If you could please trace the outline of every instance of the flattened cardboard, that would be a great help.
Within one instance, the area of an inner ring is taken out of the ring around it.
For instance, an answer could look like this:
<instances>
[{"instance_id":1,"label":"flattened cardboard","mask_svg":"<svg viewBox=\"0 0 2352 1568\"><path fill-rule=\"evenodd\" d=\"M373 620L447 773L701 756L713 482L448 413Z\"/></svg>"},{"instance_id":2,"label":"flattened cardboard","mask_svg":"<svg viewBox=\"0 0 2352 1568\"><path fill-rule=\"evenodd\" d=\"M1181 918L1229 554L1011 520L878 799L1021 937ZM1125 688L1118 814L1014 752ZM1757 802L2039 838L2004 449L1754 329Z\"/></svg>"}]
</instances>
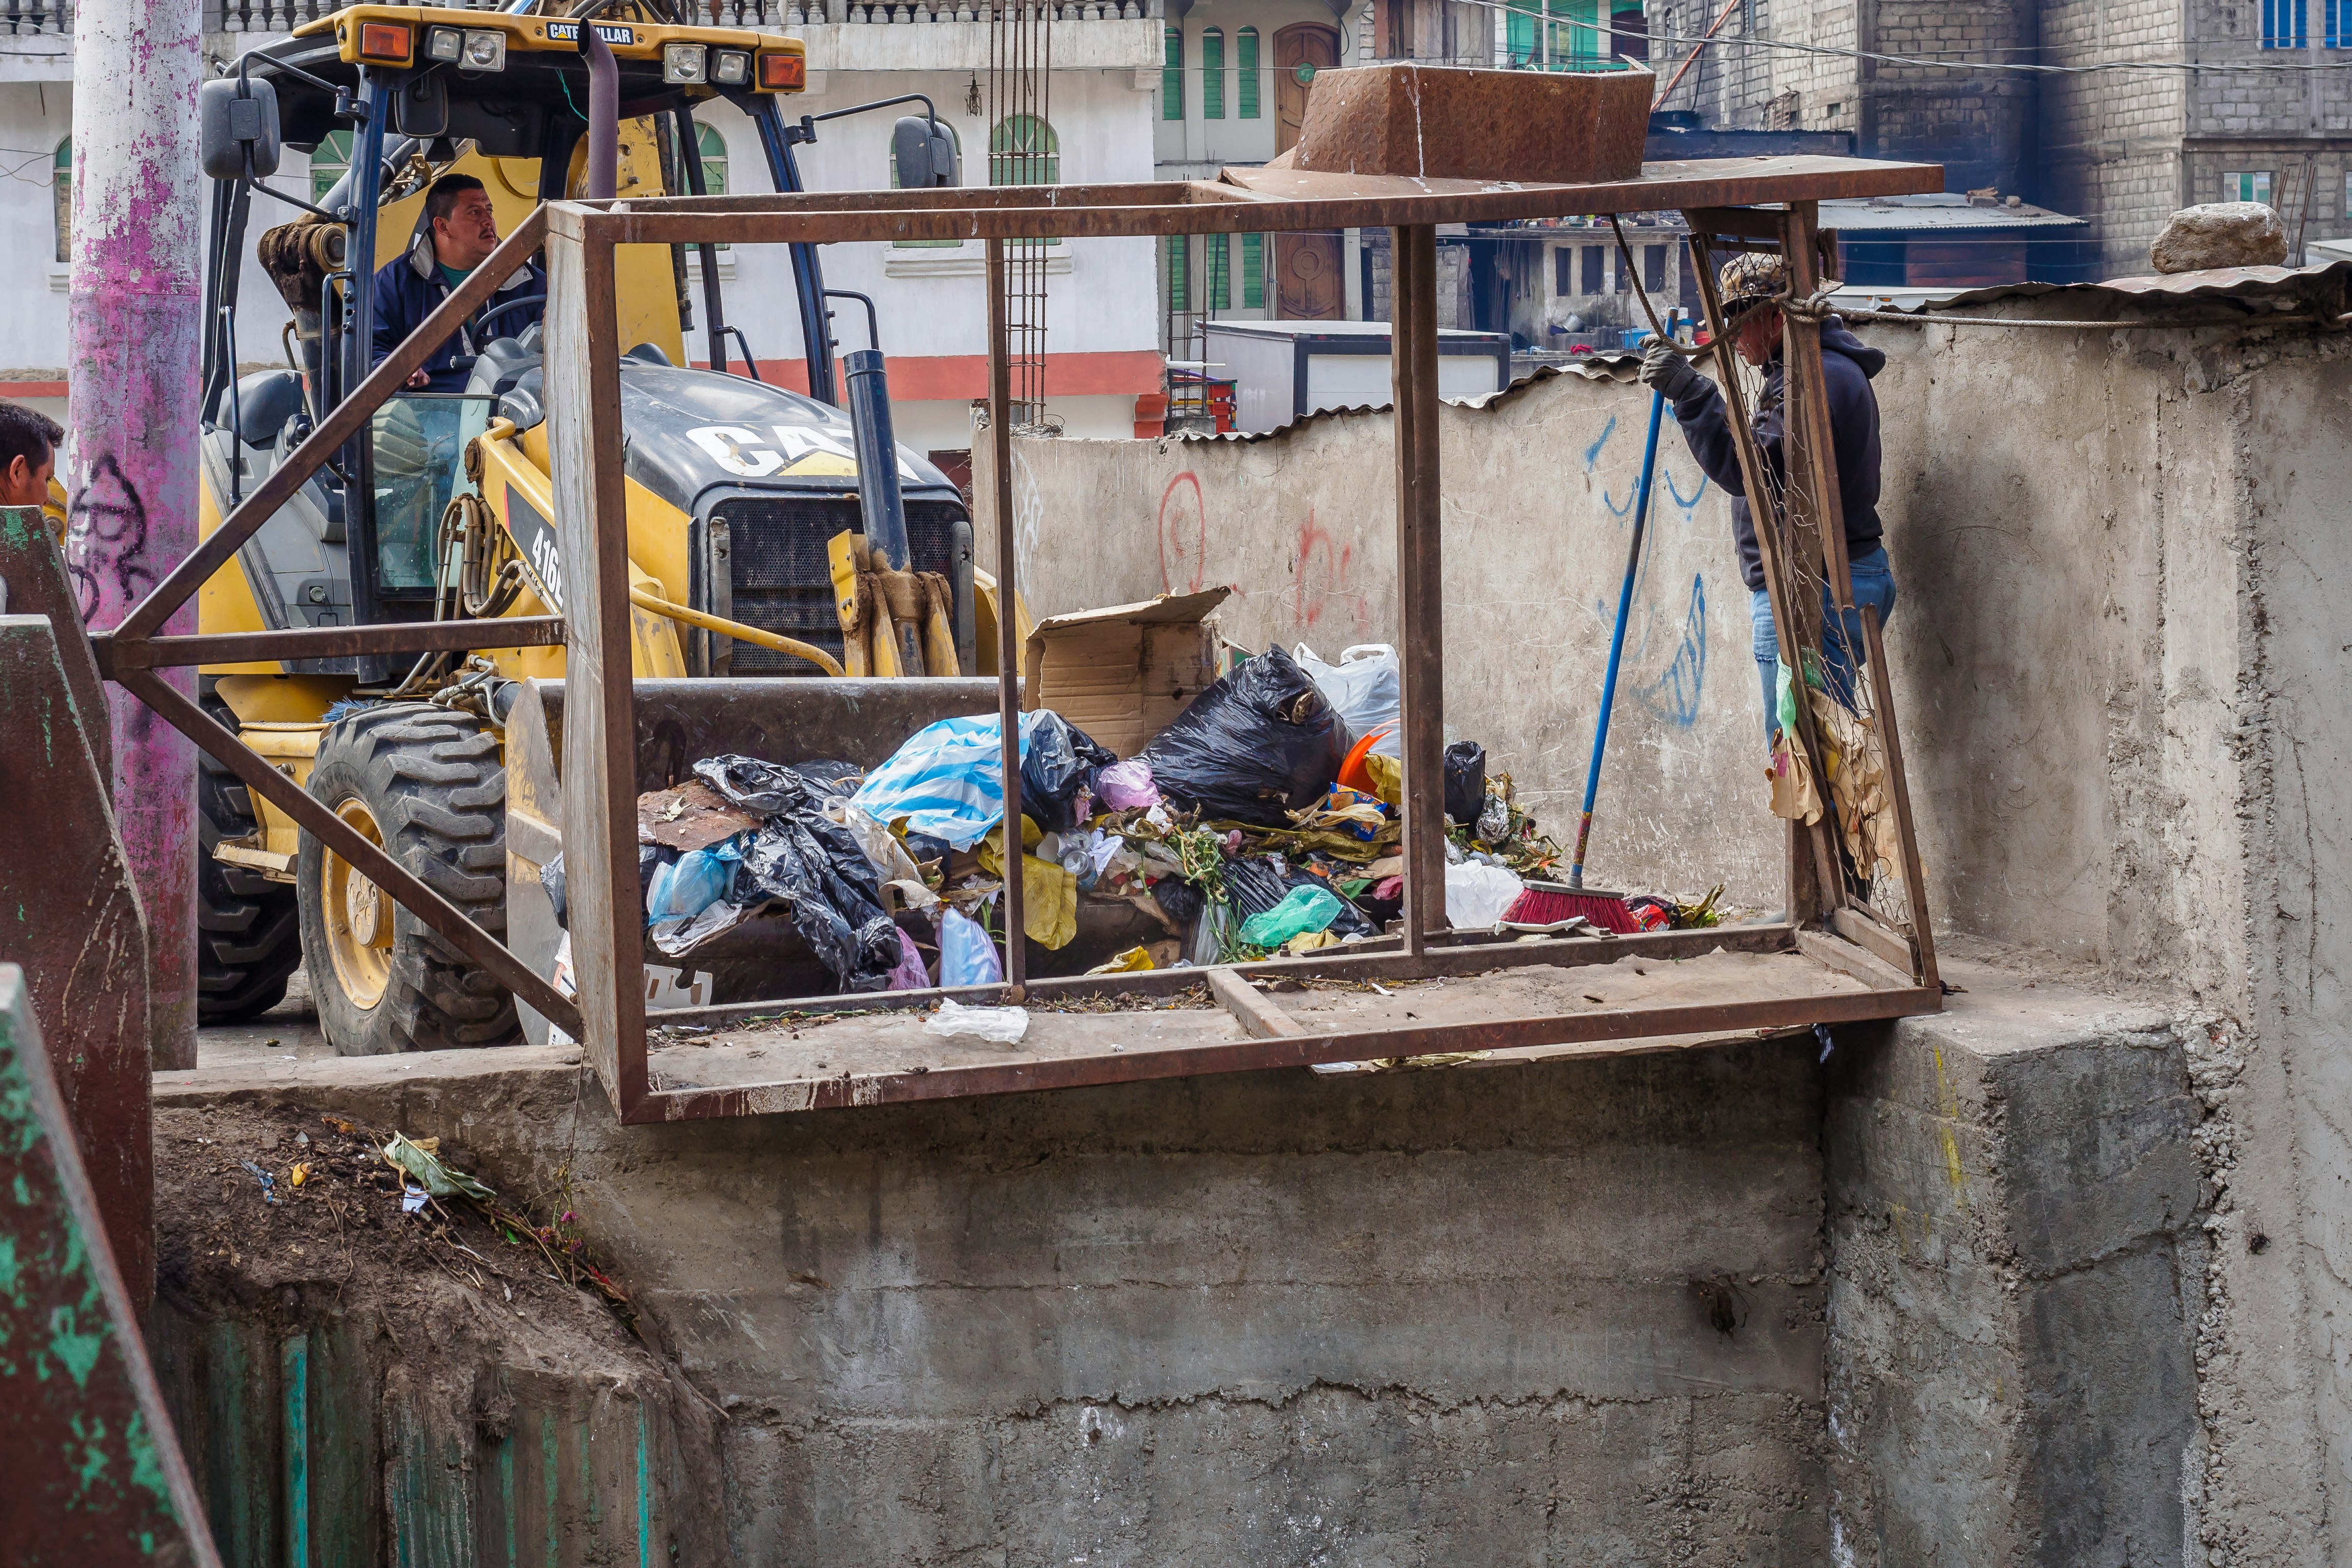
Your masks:
<instances>
[{"instance_id":1,"label":"flattened cardboard","mask_svg":"<svg viewBox=\"0 0 2352 1568\"><path fill-rule=\"evenodd\" d=\"M1202 619L1228 597L1230 590L1222 588L1050 617L1035 626L1024 647L1024 707L1051 710L1123 758L1139 752L1217 678L1215 639Z\"/></svg>"}]
</instances>

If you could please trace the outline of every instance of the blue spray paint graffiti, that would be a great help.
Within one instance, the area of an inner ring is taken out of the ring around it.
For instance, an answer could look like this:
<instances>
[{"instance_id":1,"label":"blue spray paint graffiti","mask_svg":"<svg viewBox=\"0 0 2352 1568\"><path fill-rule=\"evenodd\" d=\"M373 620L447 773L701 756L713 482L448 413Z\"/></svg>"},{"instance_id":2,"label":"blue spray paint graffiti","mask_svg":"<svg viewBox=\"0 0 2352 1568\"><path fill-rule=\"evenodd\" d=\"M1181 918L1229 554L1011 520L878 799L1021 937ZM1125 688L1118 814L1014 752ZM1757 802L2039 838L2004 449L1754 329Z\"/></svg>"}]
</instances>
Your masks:
<instances>
[{"instance_id":1,"label":"blue spray paint graffiti","mask_svg":"<svg viewBox=\"0 0 2352 1568\"><path fill-rule=\"evenodd\" d=\"M1696 721L1707 651L1706 599L1702 575L1694 574L1679 647L1663 676L1634 693L1644 710L1681 729L1694 727Z\"/></svg>"}]
</instances>

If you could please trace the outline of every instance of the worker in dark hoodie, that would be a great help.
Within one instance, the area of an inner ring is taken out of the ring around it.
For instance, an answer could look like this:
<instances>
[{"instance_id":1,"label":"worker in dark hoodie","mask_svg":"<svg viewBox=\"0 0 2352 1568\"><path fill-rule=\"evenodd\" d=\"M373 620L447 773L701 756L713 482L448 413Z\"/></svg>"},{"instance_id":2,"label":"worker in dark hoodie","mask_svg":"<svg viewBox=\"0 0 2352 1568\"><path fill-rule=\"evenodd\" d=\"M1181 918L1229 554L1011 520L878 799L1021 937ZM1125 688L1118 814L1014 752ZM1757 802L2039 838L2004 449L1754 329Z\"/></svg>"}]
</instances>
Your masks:
<instances>
[{"instance_id":1,"label":"worker in dark hoodie","mask_svg":"<svg viewBox=\"0 0 2352 1568\"><path fill-rule=\"evenodd\" d=\"M1876 510L1881 483L1880 416L1871 380L1886 363L1884 353L1864 345L1832 316L1822 325L1822 364L1855 609L1841 615L1823 584L1824 649L1832 691L1849 701L1853 674L1864 654L1860 606L1874 605L1883 626L1895 605L1895 591ZM1732 514L1742 573L1751 595L1754 654L1759 668L1768 742L1777 732L1778 642L1751 512L1721 391L1686 358L1654 340L1645 351L1640 378L1670 401L1690 450L1707 477L1732 497ZM1732 345L1742 359L1763 371L1763 387L1752 411L1755 442L1774 479L1785 483L1783 321L1772 300L1787 291L1785 261L1777 254L1748 252L1737 255L1720 269L1720 293L1727 321L1755 306L1764 307L1736 331Z\"/></svg>"}]
</instances>

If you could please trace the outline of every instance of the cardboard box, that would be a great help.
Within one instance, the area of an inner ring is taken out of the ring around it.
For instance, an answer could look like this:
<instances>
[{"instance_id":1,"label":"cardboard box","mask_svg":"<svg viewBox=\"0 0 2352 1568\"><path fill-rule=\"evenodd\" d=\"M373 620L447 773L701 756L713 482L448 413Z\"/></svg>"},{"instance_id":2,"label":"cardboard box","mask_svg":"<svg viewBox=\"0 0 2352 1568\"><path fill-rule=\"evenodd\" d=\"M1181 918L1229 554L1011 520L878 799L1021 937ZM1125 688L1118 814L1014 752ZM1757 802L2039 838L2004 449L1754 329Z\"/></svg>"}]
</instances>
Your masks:
<instances>
[{"instance_id":1,"label":"cardboard box","mask_svg":"<svg viewBox=\"0 0 2352 1568\"><path fill-rule=\"evenodd\" d=\"M1024 646L1024 707L1049 709L1124 759L1139 752L1218 677L1215 638L1203 618L1228 596L1230 589L1221 588L1051 617L1036 625Z\"/></svg>"}]
</instances>

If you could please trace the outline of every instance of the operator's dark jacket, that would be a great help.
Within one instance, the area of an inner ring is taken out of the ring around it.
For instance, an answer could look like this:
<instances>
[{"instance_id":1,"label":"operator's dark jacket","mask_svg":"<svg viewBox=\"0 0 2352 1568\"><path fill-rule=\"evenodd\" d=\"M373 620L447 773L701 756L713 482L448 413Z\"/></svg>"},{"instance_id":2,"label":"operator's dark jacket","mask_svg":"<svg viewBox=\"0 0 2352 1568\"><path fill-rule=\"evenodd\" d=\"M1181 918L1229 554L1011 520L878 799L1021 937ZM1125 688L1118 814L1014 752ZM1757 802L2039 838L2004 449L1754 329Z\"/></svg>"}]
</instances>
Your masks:
<instances>
[{"instance_id":1,"label":"operator's dark jacket","mask_svg":"<svg viewBox=\"0 0 2352 1568\"><path fill-rule=\"evenodd\" d=\"M1879 546L1883 530L1876 508L1881 488L1880 417L1870 380L1885 365L1885 354L1861 342L1833 316L1822 325L1822 361L1849 559L1858 557ZM1722 395L1715 383L1703 377L1675 401L1674 411L1693 455L1708 478L1732 496L1732 514L1744 580L1752 591L1766 587L1759 551ZM1774 479L1784 486L1784 359L1777 351L1764 368L1763 390L1752 415L1759 448Z\"/></svg>"},{"instance_id":2,"label":"operator's dark jacket","mask_svg":"<svg viewBox=\"0 0 2352 1568\"><path fill-rule=\"evenodd\" d=\"M547 286L543 272L534 261L512 276L473 316L424 362L432 393L463 393L474 358L484 342L518 335L542 316ZM434 258L429 237L422 237L409 251L380 268L374 276L372 367L388 356L450 292ZM484 319L503 303L528 298L540 301L502 310L492 320Z\"/></svg>"}]
</instances>

